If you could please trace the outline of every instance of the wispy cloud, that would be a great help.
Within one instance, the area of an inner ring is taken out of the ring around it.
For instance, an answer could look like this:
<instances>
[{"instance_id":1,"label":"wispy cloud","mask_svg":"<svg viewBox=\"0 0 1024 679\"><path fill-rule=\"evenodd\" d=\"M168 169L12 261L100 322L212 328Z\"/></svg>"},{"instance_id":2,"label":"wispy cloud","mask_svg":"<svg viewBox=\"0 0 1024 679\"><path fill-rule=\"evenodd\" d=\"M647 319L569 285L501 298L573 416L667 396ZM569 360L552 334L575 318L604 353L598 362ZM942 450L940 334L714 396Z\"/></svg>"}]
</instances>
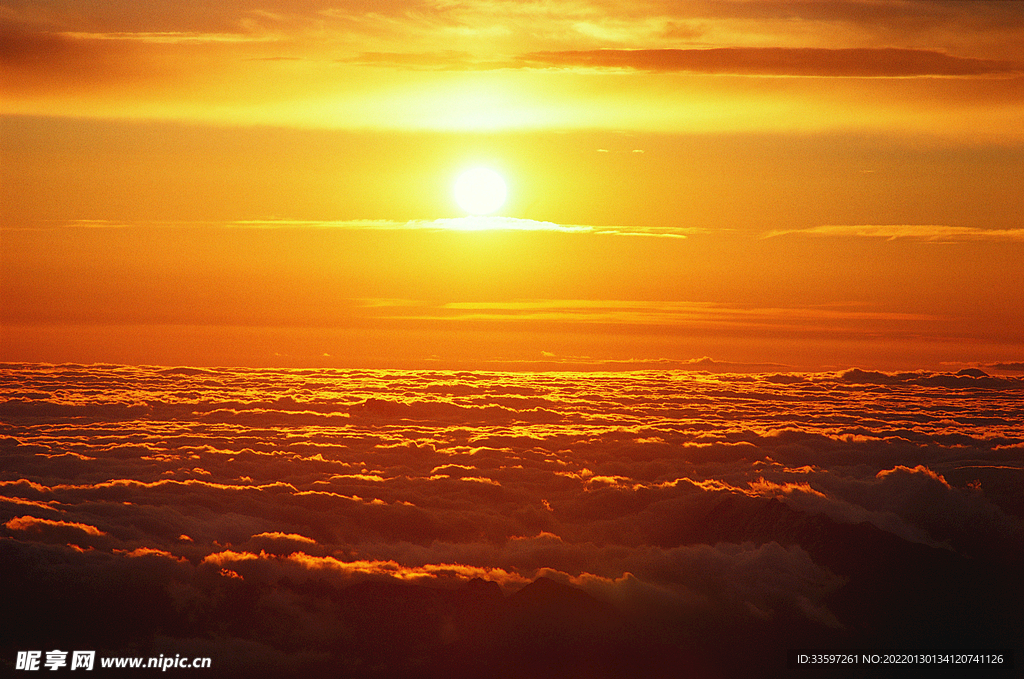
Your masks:
<instances>
[{"instance_id":1,"label":"wispy cloud","mask_svg":"<svg viewBox=\"0 0 1024 679\"><path fill-rule=\"evenodd\" d=\"M770 238L788 235L881 238L892 240L904 239L909 240L944 242L967 241L987 241L992 242L1009 241L1020 242L1024 241L1024 229L985 229L974 227L939 225L907 225L825 225L807 229L777 230L763 234L762 238Z\"/></svg>"},{"instance_id":2,"label":"wispy cloud","mask_svg":"<svg viewBox=\"0 0 1024 679\"><path fill-rule=\"evenodd\" d=\"M493 360L493 369L498 370L519 369L523 370L598 371L618 372L625 371L686 371L720 373L760 373L783 372L790 371L794 367L777 363L748 363L716 360L709 357L686 359L652 358L612 359L573 355L560 355L553 352L543 351L540 359L515 361L503 360Z\"/></svg>"},{"instance_id":3,"label":"wispy cloud","mask_svg":"<svg viewBox=\"0 0 1024 679\"><path fill-rule=\"evenodd\" d=\"M595 225L561 224L549 221L499 216L467 216L463 217L412 220L369 219L339 220L266 219L239 220L224 222L198 221L169 221L149 222L122 220L90 219L40 221L34 225L11 227L4 226L5 230L39 230L63 228L74 229L177 228L278 229L331 229L365 231L447 231L468 232L501 231L555 232L559 233L683 239L695 234L707 233L709 229L696 227L671 227L624 225Z\"/></svg>"},{"instance_id":4,"label":"wispy cloud","mask_svg":"<svg viewBox=\"0 0 1024 679\"><path fill-rule=\"evenodd\" d=\"M998 362L992 363L985 364L985 366L999 370L1014 372L1024 372L1024 362Z\"/></svg>"},{"instance_id":5,"label":"wispy cloud","mask_svg":"<svg viewBox=\"0 0 1024 679\"><path fill-rule=\"evenodd\" d=\"M506 302L452 302L431 308L417 303L416 309L439 318L470 320L534 320L574 322L592 324L681 325L781 325L817 323L898 322L933 321L938 319L932 315L830 306L808 307L759 307L746 305L675 301L579 300L517 300Z\"/></svg>"},{"instance_id":6,"label":"wispy cloud","mask_svg":"<svg viewBox=\"0 0 1024 679\"><path fill-rule=\"evenodd\" d=\"M91 32L65 32L57 35L73 40L92 41L125 41L156 44L169 44L234 43L257 42L268 42L278 40L275 36L259 35L249 35L241 33L211 33L176 31L150 32L139 32L120 31L114 32L95 33Z\"/></svg>"},{"instance_id":7,"label":"wispy cloud","mask_svg":"<svg viewBox=\"0 0 1024 679\"><path fill-rule=\"evenodd\" d=\"M501 216L469 216L465 217L402 221L390 220L353 220L331 221L309 220L242 220L228 223L227 226L250 228L329 228L364 230L440 230L469 232L478 231L544 231L572 233L684 239L695 233L702 233L707 229L677 227L619 226L557 224L553 222Z\"/></svg>"}]
</instances>

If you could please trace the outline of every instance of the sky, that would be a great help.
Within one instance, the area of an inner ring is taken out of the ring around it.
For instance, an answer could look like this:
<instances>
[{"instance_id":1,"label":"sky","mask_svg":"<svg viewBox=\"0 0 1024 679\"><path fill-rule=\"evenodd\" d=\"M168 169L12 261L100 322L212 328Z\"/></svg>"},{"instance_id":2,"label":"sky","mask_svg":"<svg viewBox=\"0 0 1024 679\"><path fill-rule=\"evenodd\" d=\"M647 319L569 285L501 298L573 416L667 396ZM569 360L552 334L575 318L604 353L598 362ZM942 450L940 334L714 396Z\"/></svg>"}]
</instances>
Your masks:
<instances>
[{"instance_id":1,"label":"sky","mask_svg":"<svg viewBox=\"0 0 1024 679\"><path fill-rule=\"evenodd\" d=\"M794 370L992 368L1021 361L1023 321L1017 281L1024 279L1024 228L1019 187L1024 159L1024 3L914 0L631 2L330 2L232 0L207 6L160 0L145 2L0 1L0 321L0 360L205 366L581 369L687 365L705 358L738 366L781 366ZM492 168L506 180L509 198L493 215L469 218L453 197L459 173L477 166Z\"/></svg>"},{"instance_id":2,"label":"sky","mask_svg":"<svg viewBox=\"0 0 1024 679\"><path fill-rule=\"evenodd\" d=\"M0 668L15 672L30 652L94 650L99 657L210 657L214 676L436 678L837 676L786 669L787 649L974 649L1024 658L1022 516L1024 345L1024 2L932 0L357 0L336 3L305 0L0 0L0 578L10 630L0 637ZM502 178L507 199L488 212L460 201L459 178L483 167Z\"/></svg>"},{"instance_id":3,"label":"sky","mask_svg":"<svg viewBox=\"0 0 1024 679\"><path fill-rule=\"evenodd\" d=\"M971 676L1017 677L1024 638L1024 497L1021 492L1024 453L1024 378L977 371L713 374L689 371L524 372L7 365L0 367L0 574L10 626L0 638L0 664L14 676L18 651L95 651L98 676L103 659L122 657L210 658L209 676L400 678L408 676L519 679L542 677L878 677L878 668L789 669L789 649L856 649L858 653L975 650L1003 664L961 666Z\"/></svg>"}]
</instances>

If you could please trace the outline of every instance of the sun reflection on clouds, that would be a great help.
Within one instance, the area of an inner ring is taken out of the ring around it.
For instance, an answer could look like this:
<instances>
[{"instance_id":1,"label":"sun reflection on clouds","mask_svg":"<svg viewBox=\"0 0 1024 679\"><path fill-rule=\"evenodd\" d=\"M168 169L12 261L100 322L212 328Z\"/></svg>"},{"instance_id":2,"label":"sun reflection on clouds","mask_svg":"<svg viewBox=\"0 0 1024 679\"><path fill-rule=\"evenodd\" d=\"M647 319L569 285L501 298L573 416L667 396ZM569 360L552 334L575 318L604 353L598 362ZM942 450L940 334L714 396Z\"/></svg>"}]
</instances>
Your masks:
<instances>
[{"instance_id":1,"label":"sun reflection on clouds","mask_svg":"<svg viewBox=\"0 0 1024 679\"><path fill-rule=\"evenodd\" d=\"M38 518L31 516L21 516L10 519L3 525L10 530L21 531L31 531L49 528L70 528L92 536L107 536L108 534L91 525L73 522L69 522L42 518Z\"/></svg>"}]
</instances>

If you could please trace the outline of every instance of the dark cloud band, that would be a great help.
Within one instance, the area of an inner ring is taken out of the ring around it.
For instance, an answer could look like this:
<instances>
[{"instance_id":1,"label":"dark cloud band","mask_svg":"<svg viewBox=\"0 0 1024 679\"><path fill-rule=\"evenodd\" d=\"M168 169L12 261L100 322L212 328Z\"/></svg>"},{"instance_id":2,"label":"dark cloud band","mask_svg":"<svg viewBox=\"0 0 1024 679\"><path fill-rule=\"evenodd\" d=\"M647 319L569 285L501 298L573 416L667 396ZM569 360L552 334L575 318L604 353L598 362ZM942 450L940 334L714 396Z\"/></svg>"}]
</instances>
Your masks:
<instances>
[{"instance_id":1,"label":"dark cloud band","mask_svg":"<svg viewBox=\"0 0 1024 679\"><path fill-rule=\"evenodd\" d=\"M733 47L698 49L610 49L536 52L522 56L519 60L526 65L566 68L613 68L662 72L687 72L721 74L839 77L971 76L1016 74L1021 72L1021 65L1013 62L954 56L930 50L890 48L853 48L847 49L770 47L766 48Z\"/></svg>"}]
</instances>

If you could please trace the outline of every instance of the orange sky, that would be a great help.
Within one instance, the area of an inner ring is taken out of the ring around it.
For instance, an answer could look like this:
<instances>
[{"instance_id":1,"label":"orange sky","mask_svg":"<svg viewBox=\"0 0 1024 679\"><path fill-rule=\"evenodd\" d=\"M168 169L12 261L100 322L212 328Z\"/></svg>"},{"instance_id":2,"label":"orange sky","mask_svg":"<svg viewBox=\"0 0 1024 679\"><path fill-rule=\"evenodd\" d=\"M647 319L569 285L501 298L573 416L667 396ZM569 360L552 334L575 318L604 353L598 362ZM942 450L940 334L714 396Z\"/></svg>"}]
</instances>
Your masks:
<instances>
[{"instance_id":1,"label":"orange sky","mask_svg":"<svg viewBox=\"0 0 1024 679\"><path fill-rule=\"evenodd\" d=\"M1024 166L1024 2L392 2L231 1L185 12L177 2L51 2L0 2L0 280L1 360L269 365L508 367L602 367L678 365L707 355L729 364L901 368L1021 361L1024 322L1018 282L1024 279L1024 213L1019 186ZM494 219L467 224L451 195L456 174L475 165L493 166L508 182L509 200Z\"/></svg>"}]
</instances>

